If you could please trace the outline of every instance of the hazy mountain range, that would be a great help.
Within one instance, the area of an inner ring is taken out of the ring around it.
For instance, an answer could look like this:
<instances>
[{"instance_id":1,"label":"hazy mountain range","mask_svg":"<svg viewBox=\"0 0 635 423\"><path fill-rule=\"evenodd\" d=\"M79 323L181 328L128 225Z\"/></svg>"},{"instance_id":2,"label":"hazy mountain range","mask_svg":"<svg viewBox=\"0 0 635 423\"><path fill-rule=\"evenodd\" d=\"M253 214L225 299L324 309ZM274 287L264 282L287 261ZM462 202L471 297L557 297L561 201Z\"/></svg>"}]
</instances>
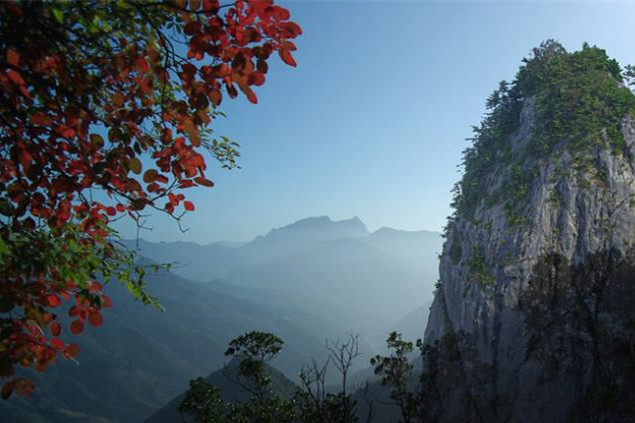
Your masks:
<instances>
[{"instance_id":1,"label":"hazy mountain range","mask_svg":"<svg viewBox=\"0 0 635 423\"><path fill-rule=\"evenodd\" d=\"M143 239L124 241L128 247L139 251L141 255L162 263L177 263L174 272L190 280L207 281L223 277L237 267L258 264L299 252L306 252L321 243L346 239L356 239L386 254L415 270L423 271L425 276L436 280L438 261L437 255L440 251L442 241L438 232L423 231L406 231L383 227L371 234L359 218L339 221L333 221L326 216L303 219L286 226L270 230L266 235L257 237L250 242L243 244L217 242L206 245L186 242L150 242Z\"/></svg>"},{"instance_id":2,"label":"hazy mountain range","mask_svg":"<svg viewBox=\"0 0 635 423\"><path fill-rule=\"evenodd\" d=\"M437 254L442 246L439 233L424 231L413 232L382 228L370 234L363 223L357 218L335 222L325 216L304 219L282 228L272 229L267 235L257 237L251 242L234 248L216 243L204 246L191 243L152 243L144 240L130 241L129 245L138 249L140 254L160 262L175 262L174 272L188 279L210 281L226 292L266 304L297 308L336 322L346 322L351 330L365 334L377 328L377 322L381 322L386 326L431 301L433 286L437 279Z\"/></svg>"},{"instance_id":3,"label":"hazy mountain range","mask_svg":"<svg viewBox=\"0 0 635 423\"><path fill-rule=\"evenodd\" d=\"M286 342L283 352L272 364L294 381L302 364L314 357L321 361L325 359L324 339L341 339L348 333L361 333L360 348L368 353L359 364L362 368L390 329L403 324L405 332L422 334L436 276L436 262L442 239L438 233L397 231L386 227L370 234L359 219L334 222L326 217L305 219L270 232L240 246L216 243L205 246L184 242L152 243L141 239L127 242L129 246L139 246L139 254L157 262L180 262L170 271L148 276L148 291L158 297L165 309L163 314L133 301L123 288L114 283L105 287L116 307L105 312L105 327L87 331L76 339L83 349L78 363L62 362L44 374L33 375L40 386L34 397L25 399L16 397L0 404L1 419L14 423L56 423L60 422L139 423L185 390L190 379L211 374L226 362L223 353L229 340L253 329L274 332Z\"/></svg>"}]
</instances>

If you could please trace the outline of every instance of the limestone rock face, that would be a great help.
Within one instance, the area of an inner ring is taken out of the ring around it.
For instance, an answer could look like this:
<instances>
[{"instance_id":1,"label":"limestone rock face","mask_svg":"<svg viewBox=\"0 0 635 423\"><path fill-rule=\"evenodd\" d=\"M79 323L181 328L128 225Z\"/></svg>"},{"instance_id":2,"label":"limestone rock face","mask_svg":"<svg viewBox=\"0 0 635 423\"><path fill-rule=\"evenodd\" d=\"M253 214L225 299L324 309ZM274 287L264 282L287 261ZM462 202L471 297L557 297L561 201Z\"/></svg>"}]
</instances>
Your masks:
<instances>
[{"instance_id":1,"label":"limestone rock face","mask_svg":"<svg viewBox=\"0 0 635 423\"><path fill-rule=\"evenodd\" d=\"M591 395L589 389L607 378L607 368L617 366L613 353L601 346L616 341L609 333L624 332L623 321L613 315L611 309L621 299L631 298L633 288L621 294L608 294L617 263L632 254L635 238L635 122L630 113L621 119L619 126L625 145L618 154L601 142L583 152L571 150L566 142L556 142L548 155L522 155L534 135L539 115L535 97L519 100L518 123L509 139L509 154L506 160L496 158L480 181L481 197L471 213L457 213L448 228L440 262L440 281L426 329L425 340L428 344L452 337L458 356L453 365L446 364L440 373L445 383L440 422L542 422L591 421L590 416L575 418L579 404ZM510 162L518 175L518 187L510 186ZM597 139L606 141L607 135L601 131ZM506 196L518 196L508 205ZM592 421L628 421L616 419Z\"/></svg>"}]
</instances>

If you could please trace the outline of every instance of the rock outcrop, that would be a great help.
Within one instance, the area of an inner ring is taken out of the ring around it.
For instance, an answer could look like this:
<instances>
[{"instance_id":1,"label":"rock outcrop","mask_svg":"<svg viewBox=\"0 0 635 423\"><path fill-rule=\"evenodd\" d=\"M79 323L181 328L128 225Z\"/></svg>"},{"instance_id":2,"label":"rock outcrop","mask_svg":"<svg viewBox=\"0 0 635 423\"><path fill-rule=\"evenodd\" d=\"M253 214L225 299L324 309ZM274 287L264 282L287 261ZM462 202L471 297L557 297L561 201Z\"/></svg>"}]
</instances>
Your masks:
<instances>
[{"instance_id":1,"label":"rock outcrop","mask_svg":"<svg viewBox=\"0 0 635 423\"><path fill-rule=\"evenodd\" d=\"M440 422L533 422L635 421L632 388L635 372L635 312L635 268L633 258L635 232L635 98L622 78L618 65L598 49L585 46L581 52L569 53L556 43L544 43L521 69L512 85L503 84L488 101L491 111L475 134L474 146L465 152L465 176L456 189L455 212L446 229L446 238L440 263L440 279L425 334L427 344L437 344L445 358L439 363L439 386L443 399L440 409Z\"/></svg>"}]
</instances>

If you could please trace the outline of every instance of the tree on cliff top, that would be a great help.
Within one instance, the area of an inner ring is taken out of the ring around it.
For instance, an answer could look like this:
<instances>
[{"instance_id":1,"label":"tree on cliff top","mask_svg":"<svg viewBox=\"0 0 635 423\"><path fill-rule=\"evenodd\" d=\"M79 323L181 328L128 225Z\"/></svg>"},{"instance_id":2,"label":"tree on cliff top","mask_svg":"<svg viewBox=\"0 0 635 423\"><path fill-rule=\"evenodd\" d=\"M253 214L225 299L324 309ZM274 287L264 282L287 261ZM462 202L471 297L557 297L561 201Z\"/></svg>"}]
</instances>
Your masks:
<instances>
[{"instance_id":1,"label":"tree on cliff top","mask_svg":"<svg viewBox=\"0 0 635 423\"><path fill-rule=\"evenodd\" d=\"M237 156L236 145L225 138L214 139L210 125L224 96L235 98L239 90L254 104L258 100L252 88L265 82L268 60L275 51L287 65L295 66L292 40L302 32L290 19L289 11L268 0L245 0L223 5L217 0L98 1L83 2L46 2L0 1L0 378L5 379L1 394L6 399L15 390L27 394L34 388L31 381L14 376L18 365L44 371L59 355L71 359L78 354L78 345L63 341L58 309L69 302L70 333L82 333L86 321L93 326L102 325L101 309L112 305L96 278L118 279L146 304L155 301L143 292L143 269L134 266L133 257L118 250L112 221L127 217L139 223L142 211L152 209L167 213L178 221L184 213L194 211L194 204L186 200L182 190L196 186L212 187L203 153L207 152L224 167L233 167Z\"/></svg>"}]
</instances>

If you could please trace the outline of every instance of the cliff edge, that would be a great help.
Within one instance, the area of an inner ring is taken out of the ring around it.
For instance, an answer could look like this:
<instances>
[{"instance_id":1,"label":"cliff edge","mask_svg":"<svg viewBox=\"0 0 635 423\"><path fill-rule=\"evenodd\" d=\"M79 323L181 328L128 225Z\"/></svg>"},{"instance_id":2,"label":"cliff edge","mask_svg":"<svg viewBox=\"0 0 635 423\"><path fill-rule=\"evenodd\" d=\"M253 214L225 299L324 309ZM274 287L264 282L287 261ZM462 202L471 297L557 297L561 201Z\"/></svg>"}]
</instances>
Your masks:
<instances>
[{"instance_id":1,"label":"cliff edge","mask_svg":"<svg viewBox=\"0 0 635 423\"><path fill-rule=\"evenodd\" d=\"M440 265L440 279L425 334L425 342L442 350L439 366L440 422L635 422L635 202L635 96L628 86L627 73L601 49L585 45L582 50L570 53L553 40L543 43L523 65L512 83L503 82L487 101L489 112L476 130L472 146L464 152L464 178L455 187L454 212L447 225Z\"/></svg>"}]
</instances>

